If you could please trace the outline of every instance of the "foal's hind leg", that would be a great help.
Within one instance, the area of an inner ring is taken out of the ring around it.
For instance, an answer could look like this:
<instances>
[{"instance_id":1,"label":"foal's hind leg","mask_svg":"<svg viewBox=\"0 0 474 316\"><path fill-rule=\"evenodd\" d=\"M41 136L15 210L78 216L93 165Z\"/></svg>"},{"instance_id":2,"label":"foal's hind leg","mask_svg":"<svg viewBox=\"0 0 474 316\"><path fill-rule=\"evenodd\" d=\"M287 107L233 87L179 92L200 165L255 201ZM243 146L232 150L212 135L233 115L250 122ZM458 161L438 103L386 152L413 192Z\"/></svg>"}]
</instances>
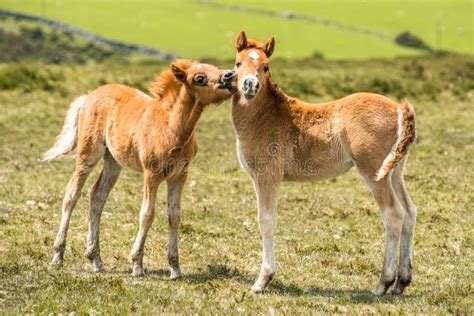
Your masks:
<instances>
[{"instance_id":1,"label":"foal's hind leg","mask_svg":"<svg viewBox=\"0 0 474 316\"><path fill-rule=\"evenodd\" d=\"M168 216L169 230L168 253L168 260L170 267L170 276L172 279L179 278L181 274L179 262L178 241L178 232L180 220L181 200L181 196L184 184L186 180L186 175L181 175L177 178L171 179L167 181L168 191Z\"/></svg>"},{"instance_id":2,"label":"foal's hind leg","mask_svg":"<svg viewBox=\"0 0 474 316\"><path fill-rule=\"evenodd\" d=\"M388 289L394 282L396 277L398 245L402 229L404 211L392 188L390 174L383 179L377 181L373 180L372 172L369 176L363 175L371 190L381 210L381 215L385 230L385 253L384 262L379 282L373 293L377 295L385 294Z\"/></svg>"},{"instance_id":3,"label":"foal's hind leg","mask_svg":"<svg viewBox=\"0 0 474 316\"><path fill-rule=\"evenodd\" d=\"M54 245L55 252L51 264L56 265L62 265L66 243L67 234L71 215L80 197L82 188L89 174L97 162L98 157L93 157L89 160L85 160L78 157L74 173L67 186L62 205L62 213L60 226Z\"/></svg>"},{"instance_id":4,"label":"foal's hind leg","mask_svg":"<svg viewBox=\"0 0 474 316\"><path fill-rule=\"evenodd\" d=\"M411 200L404 183L403 174L405 160L403 160L395 168L391 179L394 190L405 211L401 235L400 244L399 266L397 279L392 292L396 294L401 294L407 286L411 283L412 274L413 241L416 219L416 208Z\"/></svg>"},{"instance_id":5,"label":"foal's hind leg","mask_svg":"<svg viewBox=\"0 0 474 316\"><path fill-rule=\"evenodd\" d=\"M102 270L103 264L100 255L100 244L99 240L100 228L100 222L102 211L106 202L108 195L116 182L120 174L122 168L115 160L107 150L104 156L104 166L98 179L91 191L90 196L90 207L89 228L87 240L87 244L86 257L92 262L93 270L97 272Z\"/></svg>"}]
</instances>

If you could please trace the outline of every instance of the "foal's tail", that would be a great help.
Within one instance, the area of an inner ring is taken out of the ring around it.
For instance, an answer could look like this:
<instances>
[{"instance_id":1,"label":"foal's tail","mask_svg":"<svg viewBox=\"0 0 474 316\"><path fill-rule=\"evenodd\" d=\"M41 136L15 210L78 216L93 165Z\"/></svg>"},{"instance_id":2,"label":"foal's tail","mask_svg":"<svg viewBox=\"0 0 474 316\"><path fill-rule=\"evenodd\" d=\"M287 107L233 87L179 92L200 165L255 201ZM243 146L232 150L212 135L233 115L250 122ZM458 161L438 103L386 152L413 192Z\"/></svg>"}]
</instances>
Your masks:
<instances>
[{"instance_id":1,"label":"foal's tail","mask_svg":"<svg viewBox=\"0 0 474 316\"><path fill-rule=\"evenodd\" d=\"M50 161L54 159L71 153L75 149L77 141L78 133L78 123L79 113L81 108L84 104L87 96L83 95L74 100L71 104L67 113L64 123L63 128L60 134L57 138L55 143L53 147L48 150L43 156L43 161Z\"/></svg>"},{"instance_id":2,"label":"foal's tail","mask_svg":"<svg viewBox=\"0 0 474 316\"><path fill-rule=\"evenodd\" d=\"M408 148L416 140L416 132L415 113L410 103L406 100L403 100L397 110L398 116L397 139L390 152L385 159L381 167L378 171L375 180L378 181L386 176L395 166L408 152Z\"/></svg>"}]
</instances>

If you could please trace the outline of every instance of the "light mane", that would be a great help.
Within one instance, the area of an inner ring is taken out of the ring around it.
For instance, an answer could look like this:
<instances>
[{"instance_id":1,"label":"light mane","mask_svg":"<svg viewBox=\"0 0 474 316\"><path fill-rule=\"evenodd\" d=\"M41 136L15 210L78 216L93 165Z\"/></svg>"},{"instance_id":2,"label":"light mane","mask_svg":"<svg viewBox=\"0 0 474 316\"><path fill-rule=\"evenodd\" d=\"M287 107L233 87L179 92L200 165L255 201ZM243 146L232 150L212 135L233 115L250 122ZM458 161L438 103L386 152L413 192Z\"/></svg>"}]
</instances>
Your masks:
<instances>
[{"instance_id":1,"label":"light mane","mask_svg":"<svg viewBox=\"0 0 474 316\"><path fill-rule=\"evenodd\" d=\"M152 95L157 99L161 99L166 98L167 95L171 94L175 94L180 89L183 84L179 81L176 78L170 70L166 70L155 77L155 81L150 85L149 90Z\"/></svg>"},{"instance_id":2,"label":"light mane","mask_svg":"<svg viewBox=\"0 0 474 316\"><path fill-rule=\"evenodd\" d=\"M173 74L171 70L165 70L155 77L155 81L150 85L149 90L154 97L158 99L163 99L169 96L176 96L179 90L183 85ZM198 64L198 62L194 60L179 59L174 62L174 64L185 70L189 68L193 65Z\"/></svg>"}]
</instances>

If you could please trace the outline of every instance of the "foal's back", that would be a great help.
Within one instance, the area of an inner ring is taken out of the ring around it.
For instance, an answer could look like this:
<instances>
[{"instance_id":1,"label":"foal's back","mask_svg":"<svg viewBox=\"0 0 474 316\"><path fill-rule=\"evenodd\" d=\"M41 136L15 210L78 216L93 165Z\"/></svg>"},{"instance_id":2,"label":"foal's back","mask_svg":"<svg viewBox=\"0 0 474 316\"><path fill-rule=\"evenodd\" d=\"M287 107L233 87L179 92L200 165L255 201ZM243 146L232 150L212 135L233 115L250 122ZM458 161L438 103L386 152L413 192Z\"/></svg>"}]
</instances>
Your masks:
<instances>
[{"instance_id":1,"label":"foal's back","mask_svg":"<svg viewBox=\"0 0 474 316\"><path fill-rule=\"evenodd\" d=\"M79 120L78 147L77 153L89 153L96 150L98 154L102 154L105 147L121 165L136 170L141 170L140 155L140 149L143 145L144 135L154 138L150 133L157 133L161 124L165 119L165 112L158 113L153 105L158 101L138 90L124 85L116 84L109 84L100 87L88 94ZM148 129L149 133L144 133L143 129Z\"/></svg>"}]
</instances>

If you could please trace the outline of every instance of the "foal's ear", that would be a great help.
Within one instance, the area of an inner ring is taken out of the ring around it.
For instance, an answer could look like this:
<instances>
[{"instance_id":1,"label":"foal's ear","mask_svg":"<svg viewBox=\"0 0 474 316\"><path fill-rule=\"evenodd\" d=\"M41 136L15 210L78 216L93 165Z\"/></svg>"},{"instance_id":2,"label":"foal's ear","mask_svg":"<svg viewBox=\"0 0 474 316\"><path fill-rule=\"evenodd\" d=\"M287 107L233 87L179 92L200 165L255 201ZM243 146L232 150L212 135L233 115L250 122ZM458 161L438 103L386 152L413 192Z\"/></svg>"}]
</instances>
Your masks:
<instances>
[{"instance_id":1,"label":"foal's ear","mask_svg":"<svg viewBox=\"0 0 474 316\"><path fill-rule=\"evenodd\" d=\"M180 81L184 82L186 79L186 72L179 64L175 63L174 62L171 66L171 70L174 76Z\"/></svg>"},{"instance_id":2,"label":"foal's ear","mask_svg":"<svg viewBox=\"0 0 474 316\"><path fill-rule=\"evenodd\" d=\"M248 44L245 32L243 31L241 31L238 35L235 43L237 51L240 52L247 47Z\"/></svg>"},{"instance_id":3,"label":"foal's ear","mask_svg":"<svg viewBox=\"0 0 474 316\"><path fill-rule=\"evenodd\" d=\"M274 49L275 41L274 37L271 37L265 42L264 47L264 51L267 57L270 57L272 54Z\"/></svg>"}]
</instances>

